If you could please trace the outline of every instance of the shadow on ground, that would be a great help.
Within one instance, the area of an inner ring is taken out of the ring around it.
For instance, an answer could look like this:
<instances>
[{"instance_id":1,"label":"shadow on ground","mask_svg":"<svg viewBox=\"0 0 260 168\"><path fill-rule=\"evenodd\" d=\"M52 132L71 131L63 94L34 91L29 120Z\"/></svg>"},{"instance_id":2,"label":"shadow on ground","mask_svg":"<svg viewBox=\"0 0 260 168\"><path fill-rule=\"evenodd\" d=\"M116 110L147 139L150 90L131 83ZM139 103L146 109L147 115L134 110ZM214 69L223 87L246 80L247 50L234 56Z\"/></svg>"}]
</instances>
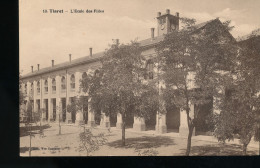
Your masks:
<instances>
[{"instance_id":1,"label":"shadow on ground","mask_svg":"<svg viewBox=\"0 0 260 168\"><path fill-rule=\"evenodd\" d=\"M48 148L42 147L38 148L40 147L31 147L31 151L41 150L58 151L68 149L69 151L70 147L65 147L61 148L57 147ZM24 153L28 151L29 151L29 147L20 147L20 153Z\"/></svg>"},{"instance_id":2,"label":"shadow on ground","mask_svg":"<svg viewBox=\"0 0 260 168\"><path fill-rule=\"evenodd\" d=\"M151 136L141 136L143 137L131 138L126 138L126 142L125 140L126 145L124 146L122 146L122 139L114 141L107 144L108 146L116 148L131 148L140 149L155 148L163 146L175 145L174 141L171 138L163 136L149 137Z\"/></svg>"},{"instance_id":3,"label":"shadow on ground","mask_svg":"<svg viewBox=\"0 0 260 168\"><path fill-rule=\"evenodd\" d=\"M191 155L196 156L233 156L242 155L242 147L241 145L233 144L216 144L212 145L196 146L191 147ZM252 151L248 151L247 154L248 155L257 155L257 152ZM182 150L185 154L186 150L186 149L182 149Z\"/></svg>"},{"instance_id":4,"label":"shadow on ground","mask_svg":"<svg viewBox=\"0 0 260 168\"><path fill-rule=\"evenodd\" d=\"M40 125L35 125L31 126L32 135L33 134L39 134L40 128L44 129L42 130L50 128L51 126L47 124L46 125L38 126ZM30 131L29 125L28 127L23 126L25 127L20 127L20 137L27 136L29 135Z\"/></svg>"}]
</instances>

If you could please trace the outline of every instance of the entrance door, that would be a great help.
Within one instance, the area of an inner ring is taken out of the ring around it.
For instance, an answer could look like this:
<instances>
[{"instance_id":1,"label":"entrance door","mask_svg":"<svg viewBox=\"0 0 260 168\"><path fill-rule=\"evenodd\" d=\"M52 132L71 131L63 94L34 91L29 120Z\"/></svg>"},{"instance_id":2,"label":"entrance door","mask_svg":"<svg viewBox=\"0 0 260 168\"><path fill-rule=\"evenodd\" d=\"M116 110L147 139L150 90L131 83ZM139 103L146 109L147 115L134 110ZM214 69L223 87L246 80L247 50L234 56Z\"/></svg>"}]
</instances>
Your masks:
<instances>
[{"instance_id":1,"label":"entrance door","mask_svg":"<svg viewBox=\"0 0 260 168\"><path fill-rule=\"evenodd\" d=\"M72 123L75 123L76 117L76 109L75 107L73 111L72 109L71 115ZM75 97L71 97L70 100L71 104L74 105L75 105Z\"/></svg>"},{"instance_id":2,"label":"entrance door","mask_svg":"<svg viewBox=\"0 0 260 168\"><path fill-rule=\"evenodd\" d=\"M97 110L99 111L95 112L95 124L100 125L101 117L101 110Z\"/></svg>"},{"instance_id":3,"label":"entrance door","mask_svg":"<svg viewBox=\"0 0 260 168\"><path fill-rule=\"evenodd\" d=\"M169 105L171 106L166 107L167 112L166 117L166 123L168 132L179 132L180 120L180 109L178 108L173 104Z\"/></svg>"},{"instance_id":4,"label":"entrance door","mask_svg":"<svg viewBox=\"0 0 260 168\"><path fill-rule=\"evenodd\" d=\"M46 115L46 121L48 121L48 99L45 99L45 103Z\"/></svg>"}]
</instances>

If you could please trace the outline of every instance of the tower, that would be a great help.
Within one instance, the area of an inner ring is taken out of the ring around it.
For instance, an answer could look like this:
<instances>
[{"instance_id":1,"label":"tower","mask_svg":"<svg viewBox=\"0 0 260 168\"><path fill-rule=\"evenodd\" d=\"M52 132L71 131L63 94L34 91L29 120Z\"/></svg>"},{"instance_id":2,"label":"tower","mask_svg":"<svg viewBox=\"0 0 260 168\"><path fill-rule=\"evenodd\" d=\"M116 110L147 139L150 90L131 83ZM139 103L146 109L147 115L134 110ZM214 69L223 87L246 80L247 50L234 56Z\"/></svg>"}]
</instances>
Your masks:
<instances>
[{"instance_id":1,"label":"tower","mask_svg":"<svg viewBox=\"0 0 260 168\"><path fill-rule=\"evenodd\" d=\"M168 8L166 11L166 14L161 15L161 12L158 12L157 19L157 24L158 36L169 33L170 32L177 30L179 30L179 14L177 11L175 16L170 14L170 10Z\"/></svg>"}]
</instances>

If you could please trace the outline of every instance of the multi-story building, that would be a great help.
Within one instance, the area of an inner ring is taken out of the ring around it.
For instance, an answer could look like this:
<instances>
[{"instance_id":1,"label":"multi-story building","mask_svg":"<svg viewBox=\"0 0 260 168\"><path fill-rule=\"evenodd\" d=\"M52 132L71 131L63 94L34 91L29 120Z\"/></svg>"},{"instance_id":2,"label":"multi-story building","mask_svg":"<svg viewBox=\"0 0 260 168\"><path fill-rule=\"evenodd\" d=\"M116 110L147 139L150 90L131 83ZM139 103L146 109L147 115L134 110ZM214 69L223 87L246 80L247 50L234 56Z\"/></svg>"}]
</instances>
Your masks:
<instances>
[{"instance_id":1,"label":"multi-story building","mask_svg":"<svg viewBox=\"0 0 260 168\"><path fill-rule=\"evenodd\" d=\"M118 117L106 116L102 114L94 113L89 106L83 107L83 110L76 113L70 113L62 109L66 109L66 105L74 101L76 96L85 96L87 102L88 100L88 93L85 94L80 91L80 80L90 73L95 73L101 65L100 60L103 56L104 52L93 54L92 52L92 48L89 48L89 55L78 59L72 60L71 54L68 57L68 61L60 64L55 65L53 60L50 62L51 66L46 68L40 69L40 63L35 71L32 67L31 73L25 75L21 78L23 82L21 86L22 91L28 96L26 100L32 102L34 111L40 110L41 108L46 109L42 116L42 119L49 122L58 122L60 115L60 121L68 123L73 123L77 124L86 121L89 126L98 125L105 127L114 126L120 128L122 120L120 113L116 116ZM155 129L161 133L164 133L168 131L175 131L185 135L188 131L186 112L176 108L176 109L168 110L166 114L156 114L148 121L143 118L134 117L128 117L126 124L130 127L133 127L135 130L144 131L148 129ZM142 49L142 55L144 55L147 60L147 68L149 72L147 78L149 80L153 80L156 76L153 64L153 58L156 57L155 46L164 39L164 35L173 31L179 31L179 12L174 15L170 14L170 10L167 9L165 15L158 12L157 19L157 36L155 36L155 29L151 27L151 37L139 42ZM222 24L219 19L216 19L196 25L196 29L203 29ZM206 121L204 116L211 112L207 106L201 116L202 121ZM202 124L201 128L196 128L196 132L207 131ZM225 31L226 33L222 35L228 38L233 38L231 34ZM194 113L194 105L191 105L191 113ZM209 107L213 107L213 103L209 103Z\"/></svg>"}]
</instances>

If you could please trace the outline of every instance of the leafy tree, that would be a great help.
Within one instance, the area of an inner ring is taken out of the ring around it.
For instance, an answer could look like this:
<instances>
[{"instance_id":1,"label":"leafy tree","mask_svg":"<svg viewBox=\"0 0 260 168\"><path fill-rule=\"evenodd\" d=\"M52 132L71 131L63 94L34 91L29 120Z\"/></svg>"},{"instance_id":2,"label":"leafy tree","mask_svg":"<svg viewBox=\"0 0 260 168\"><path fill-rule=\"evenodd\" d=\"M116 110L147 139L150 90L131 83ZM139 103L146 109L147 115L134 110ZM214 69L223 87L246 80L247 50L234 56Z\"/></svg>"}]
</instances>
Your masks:
<instances>
[{"instance_id":1,"label":"leafy tree","mask_svg":"<svg viewBox=\"0 0 260 168\"><path fill-rule=\"evenodd\" d=\"M149 118L147 117L151 115L151 113L157 111L155 99L151 93L156 93L156 91L151 84L143 83L141 79L145 72L144 65L145 60L141 53L140 46L135 42L130 43L132 44L126 45L122 44L112 45L111 48L106 51L102 60L101 59L102 66L99 70L100 73L90 74L86 77L82 79L81 86L84 92L88 92L90 98L90 102L91 108L95 112L100 111L104 112L108 116L116 116L119 112L122 116L122 145L125 146L125 131L126 115L133 116ZM152 107L152 103L154 103Z\"/></svg>"},{"instance_id":2,"label":"leafy tree","mask_svg":"<svg viewBox=\"0 0 260 168\"><path fill-rule=\"evenodd\" d=\"M163 89L163 96L166 103L174 104L178 108L185 111L187 115L188 131L186 155L190 155L191 142L192 134L195 127L199 124L198 117L200 112L200 108L195 108L194 113L192 115L190 106L193 105L197 107L210 103L212 96L216 94L219 82L226 74L222 72L228 71L233 64L232 59L234 56L235 58L236 48L234 44L235 41L232 36L228 32L230 28L227 22L223 24L217 19L211 21L206 24L199 25L195 25L196 20L187 18L181 18L181 20L184 25L183 29L167 34L162 42L158 45L156 49L158 53L158 59L160 66L159 68L162 70L161 77L165 84L165 89Z\"/></svg>"},{"instance_id":3,"label":"leafy tree","mask_svg":"<svg viewBox=\"0 0 260 168\"><path fill-rule=\"evenodd\" d=\"M259 95L260 87L260 69L259 65L260 61L260 38L252 34L248 40L243 41L239 43L240 48L237 56L235 60L236 61L236 65L233 70L234 77L226 83L230 83L231 87L227 88L225 97L223 100L221 108L221 112L217 119L216 125L215 134L218 139L222 141L229 140L233 140L237 135L240 140L240 142L243 146L243 154L246 155L247 147L251 140L254 135L255 139L259 141L259 127L260 105L260 99Z\"/></svg>"},{"instance_id":4,"label":"leafy tree","mask_svg":"<svg viewBox=\"0 0 260 168\"><path fill-rule=\"evenodd\" d=\"M107 139L105 138L103 133L101 133L97 135L96 136L92 134L92 132L88 129L85 130L79 134L80 143L79 147L79 151L86 151L88 156L93 152L97 150L103 145L106 143Z\"/></svg>"}]
</instances>

